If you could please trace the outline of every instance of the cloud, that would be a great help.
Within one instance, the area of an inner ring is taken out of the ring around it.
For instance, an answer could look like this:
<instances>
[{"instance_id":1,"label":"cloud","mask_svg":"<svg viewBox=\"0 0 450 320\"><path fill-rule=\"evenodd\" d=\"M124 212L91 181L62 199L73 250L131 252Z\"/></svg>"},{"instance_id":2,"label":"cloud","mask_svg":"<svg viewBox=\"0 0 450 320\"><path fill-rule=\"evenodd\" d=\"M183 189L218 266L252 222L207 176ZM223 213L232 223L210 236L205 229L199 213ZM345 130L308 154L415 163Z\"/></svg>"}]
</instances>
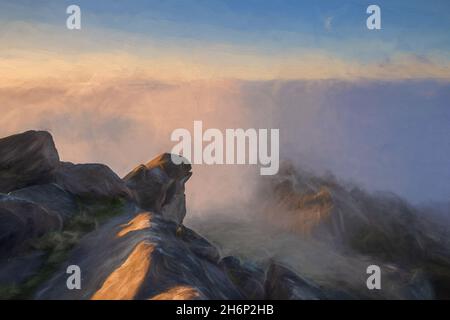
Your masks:
<instances>
[{"instance_id":1,"label":"cloud","mask_svg":"<svg viewBox=\"0 0 450 320\"><path fill-rule=\"evenodd\" d=\"M448 84L432 81L343 81L339 80L265 81L221 81L217 80L163 82L139 77L109 80L95 77L86 82L77 84L61 82L23 83L14 87L0 88L0 137L31 129L43 129L53 132L62 160L77 162L98 162L107 164L121 176L137 165L146 162L159 153L169 151L175 145L170 139L171 132L179 127L193 130L193 120L202 120L205 128L280 128L280 157L292 159L301 165L322 172L328 169L339 177L352 180L371 189L391 190L413 200L442 199L449 194L447 183L450 176L446 162L450 151L440 140L450 134L446 120L448 116ZM191 207L208 207L213 202L216 208L226 203L243 201L251 192L253 177L259 172L256 166L195 166L189 189ZM210 186L207 198L204 191L204 185Z\"/></svg>"},{"instance_id":2,"label":"cloud","mask_svg":"<svg viewBox=\"0 0 450 320\"><path fill-rule=\"evenodd\" d=\"M367 79L395 80L428 78L450 80L450 61L447 54L430 50L428 54L415 54L408 52L397 51L395 43L376 41L363 42L349 39L345 45L331 42L327 48L302 46L292 46L276 50L267 44L246 44L211 42L206 43L195 39L156 39L128 33L96 28L74 33L44 24L29 24L22 22L12 22L3 26L0 45L0 86L13 86L25 82L64 82L76 85L83 83L101 82L105 80L130 78L153 79L159 81L178 81L230 79L253 80L272 80L276 79L293 80L342 79L346 80ZM327 17L324 25L332 26L333 17ZM357 52L348 48L359 48Z\"/></svg>"},{"instance_id":3,"label":"cloud","mask_svg":"<svg viewBox=\"0 0 450 320\"><path fill-rule=\"evenodd\" d=\"M368 79L391 80L420 79L437 79L450 81L450 63L437 57L425 57L406 54L399 54L380 61L362 63L357 61L350 62L323 52L299 54L298 56L262 56L222 52L206 52L191 56L169 56L162 58L140 57L121 52L113 53L60 55L52 53L42 53L22 52L20 56L9 58L0 57L0 67L3 71L0 77L3 87L25 82L64 82L75 85L97 81L131 78L152 79L159 81L183 81L229 79L252 80L315 80L336 79L351 80Z\"/></svg>"}]
</instances>

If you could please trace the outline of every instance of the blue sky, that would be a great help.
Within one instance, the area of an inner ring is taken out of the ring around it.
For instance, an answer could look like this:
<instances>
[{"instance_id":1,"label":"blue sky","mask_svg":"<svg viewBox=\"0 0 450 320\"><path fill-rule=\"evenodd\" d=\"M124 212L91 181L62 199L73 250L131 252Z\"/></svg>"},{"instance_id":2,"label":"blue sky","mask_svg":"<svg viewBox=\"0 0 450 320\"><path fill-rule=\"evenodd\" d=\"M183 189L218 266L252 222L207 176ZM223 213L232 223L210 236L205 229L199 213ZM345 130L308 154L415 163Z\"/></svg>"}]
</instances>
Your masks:
<instances>
[{"instance_id":1,"label":"blue sky","mask_svg":"<svg viewBox=\"0 0 450 320\"><path fill-rule=\"evenodd\" d=\"M0 15L2 22L10 20L21 20L45 23L56 25L63 24L65 7L70 4L77 4L81 7L86 28L99 27L142 35L151 38L190 38L198 41L256 45L268 51L287 50L302 47L335 50L334 54L365 59L379 57L385 58L390 52L364 48L364 43L368 44L372 41L382 41L391 44L389 51L397 50L424 56L431 51L446 54L450 48L450 2L445 0L423 1L362 1L356 0L346 1L330 0L326 1L298 0L176 0L86 1L22 1L0 1ZM367 5L377 3L382 9L382 31L369 32L365 25ZM358 43L359 48L355 48L354 42Z\"/></svg>"},{"instance_id":2,"label":"blue sky","mask_svg":"<svg viewBox=\"0 0 450 320\"><path fill-rule=\"evenodd\" d=\"M53 68L67 75L70 62L69 55L83 55L82 69L103 68L97 74L121 68L124 64L154 77L169 73L171 78L233 78L257 80L284 78L291 79L369 78L373 79L450 78L450 1L377 1L381 9L382 30L371 31L366 28L367 6L372 2L355 0L348 1L250 0L198 0L64 1L0 1L0 35L2 39L0 55L22 58L22 64L29 65L31 60L42 61L38 54L46 53L53 56L51 60L65 62L66 66L46 66L44 70L33 70L34 74L42 74ZM65 29L66 7L75 3L80 6L82 14L82 30L73 32ZM107 62L114 51L114 62ZM159 65L158 73L153 69ZM112 63L118 67L109 68ZM97 54L105 54L101 59ZM88 60L85 54L92 55Z\"/></svg>"}]
</instances>

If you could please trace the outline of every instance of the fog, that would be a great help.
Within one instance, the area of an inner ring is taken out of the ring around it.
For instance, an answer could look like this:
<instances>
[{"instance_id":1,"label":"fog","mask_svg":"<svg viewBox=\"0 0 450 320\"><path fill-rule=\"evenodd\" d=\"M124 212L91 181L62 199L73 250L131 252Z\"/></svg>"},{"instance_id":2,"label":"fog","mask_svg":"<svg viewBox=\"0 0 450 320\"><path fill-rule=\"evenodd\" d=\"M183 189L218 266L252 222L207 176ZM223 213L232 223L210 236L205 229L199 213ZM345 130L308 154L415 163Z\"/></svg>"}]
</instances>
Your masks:
<instances>
[{"instance_id":1,"label":"fog","mask_svg":"<svg viewBox=\"0 0 450 320\"><path fill-rule=\"evenodd\" d=\"M105 163L121 176L160 153L170 151L176 142L170 141L171 132L179 127L193 130L193 120L202 120L204 128L231 128L280 129L280 161L288 160L298 168L320 175L336 176L341 184L358 186L370 192L384 190L396 193L413 203L444 202L450 200L450 178L449 155L450 88L448 84L427 81L393 82L289 81L249 82L229 80L225 81L164 82L134 78L103 81L94 77L87 83L67 84L63 82L31 83L0 89L0 135L4 136L32 129L48 130L52 133L62 160L80 163ZM366 264L376 262L361 255L342 253L338 247L276 227L261 211L260 203L264 201L256 192L260 185L259 166L241 165L193 165L194 174L186 188L188 212L185 223L215 243L223 255L232 254L263 264L275 258L319 283L332 284L344 279L349 286L356 287L364 283ZM287 219L283 212L274 212L279 220Z\"/></svg>"},{"instance_id":2,"label":"fog","mask_svg":"<svg viewBox=\"0 0 450 320\"><path fill-rule=\"evenodd\" d=\"M63 82L29 83L14 87L5 87L0 90L0 109L2 113L0 132L2 136L32 129L48 129L54 136L62 159L74 162L105 162L122 177L137 164L146 162L158 153L169 151L176 144L170 141L170 133L178 127L193 130L193 120L203 120L203 128L280 128L280 156L317 173L330 172L342 179L355 183L371 191L388 190L396 193L414 203L433 201L447 201L450 197L450 169L447 160L450 155L450 145L447 141L450 134L449 84L429 81L389 82L295 81L247 82L239 81L202 81L169 83L131 78L105 81L94 78L88 83L67 84ZM222 205L243 201L251 192L254 175L259 173L256 166L203 166L194 166L194 175L188 186L188 202L193 213Z\"/></svg>"}]
</instances>

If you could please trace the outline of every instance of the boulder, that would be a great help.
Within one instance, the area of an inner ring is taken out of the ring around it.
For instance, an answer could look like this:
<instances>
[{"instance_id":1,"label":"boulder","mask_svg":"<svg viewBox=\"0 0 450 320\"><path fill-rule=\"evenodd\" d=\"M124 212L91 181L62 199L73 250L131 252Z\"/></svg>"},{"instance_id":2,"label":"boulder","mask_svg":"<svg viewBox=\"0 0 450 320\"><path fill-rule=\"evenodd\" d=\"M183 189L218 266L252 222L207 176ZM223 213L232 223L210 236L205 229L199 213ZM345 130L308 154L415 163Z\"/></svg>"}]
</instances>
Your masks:
<instances>
[{"instance_id":1,"label":"boulder","mask_svg":"<svg viewBox=\"0 0 450 320\"><path fill-rule=\"evenodd\" d=\"M0 139L0 192L7 193L14 190L35 184L45 183L51 180L51 174L59 166L59 157L51 135L47 132L41 131L28 131L23 133L14 135Z\"/></svg>"},{"instance_id":2,"label":"boulder","mask_svg":"<svg viewBox=\"0 0 450 320\"><path fill-rule=\"evenodd\" d=\"M74 195L84 199L102 200L116 198L120 197L127 198L131 197L131 194L124 182L107 166L102 164L74 164L67 162L63 162L55 171L53 177L54 182L62 188Z\"/></svg>"},{"instance_id":3,"label":"boulder","mask_svg":"<svg viewBox=\"0 0 450 320\"><path fill-rule=\"evenodd\" d=\"M185 184L192 174L191 169L191 165L187 163L186 159L166 153L160 155L145 165L140 165L124 177L124 181L132 192L137 203L142 209L151 210L160 214L168 220L176 223L181 224L186 214L185 188ZM181 164L177 164L172 161L172 157L178 157Z\"/></svg>"},{"instance_id":4,"label":"boulder","mask_svg":"<svg viewBox=\"0 0 450 320\"><path fill-rule=\"evenodd\" d=\"M36 203L20 199L10 196L2 195L0 198L0 259L4 258L8 258L18 253L27 248L27 241L41 236L50 231L59 230L62 228L62 220L59 215L48 211L43 208Z\"/></svg>"},{"instance_id":5,"label":"boulder","mask_svg":"<svg viewBox=\"0 0 450 320\"><path fill-rule=\"evenodd\" d=\"M75 196L62 189L58 184L46 184L44 185L40 185L28 187L10 193L11 196L36 203L48 211L61 216L62 220L66 221L80 211Z\"/></svg>"}]
</instances>

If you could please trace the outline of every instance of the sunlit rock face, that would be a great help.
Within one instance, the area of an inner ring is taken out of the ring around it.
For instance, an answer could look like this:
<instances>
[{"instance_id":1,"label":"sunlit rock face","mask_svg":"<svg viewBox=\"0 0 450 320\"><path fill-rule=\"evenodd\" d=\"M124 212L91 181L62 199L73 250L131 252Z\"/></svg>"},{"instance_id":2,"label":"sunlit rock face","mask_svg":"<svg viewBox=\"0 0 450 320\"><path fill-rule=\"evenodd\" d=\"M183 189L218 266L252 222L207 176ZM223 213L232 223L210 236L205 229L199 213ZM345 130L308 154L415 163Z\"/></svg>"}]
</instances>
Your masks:
<instances>
[{"instance_id":1,"label":"sunlit rock face","mask_svg":"<svg viewBox=\"0 0 450 320\"><path fill-rule=\"evenodd\" d=\"M27 132L7 137L0 139L0 192L7 193L11 191L31 185L44 183L50 180L52 172L56 169L59 164L59 157L52 138L48 132L40 131L27 131Z\"/></svg>"},{"instance_id":2,"label":"sunlit rock face","mask_svg":"<svg viewBox=\"0 0 450 320\"><path fill-rule=\"evenodd\" d=\"M13 178L4 190L12 192L0 196L0 282L2 298L79 299L245 299L244 290L239 290L240 281L232 281L220 260L220 255L217 249L205 239L190 229L183 227L182 232L178 231L186 213L185 184L192 174L190 164L173 164L171 154L163 154L146 164L139 167L122 180L106 166L99 164L76 164L59 162L52 138L48 133L36 133L32 132L4 139L2 154L12 153L14 162L7 162L8 156L3 156L5 170L22 175ZM67 290L67 278L66 267L73 264L78 265L82 272L82 290ZM41 162L42 168L27 169L27 158L33 157L26 150L32 150L34 159ZM11 140L19 145L21 152L11 151ZM14 270L22 271L21 277L8 275ZM41 142L42 151L36 145L36 140Z\"/></svg>"},{"instance_id":3,"label":"sunlit rock face","mask_svg":"<svg viewBox=\"0 0 450 320\"><path fill-rule=\"evenodd\" d=\"M167 221L159 215L139 211L138 209L131 209L122 216L115 218L84 238L75 249L69 258L68 263L79 265L83 273L83 290L67 290L65 282L67 277L64 267L56 272L54 277L38 290L36 298L41 299L180 299L240 299L244 297L219 264L220 255L215 248L204 239L191 230L186 230L182 236L176 236L176 223Z\"/></svg>"},{"instance_id":4,"label":"sunlit rock face","mask_svg":"<svg viewBox=\"0 0 450 320\"><path fill-rule=\"evenodd\" d=\"M141 208L153 211L160 214L165 218L178 224L182 223L186 213L185 184L192 175L191 166L186 159L166 153L158 156L146 164L138 166L134 170L124 177L125 182L134 195L137 203ZM172 157L178 157L180 164L176 164L172 161Z\"/></svg>"},{"instance_id":5,"label":"sunlit rock face","mask_svg":"<svg viewBox=\"0 0 450 320\"><path fill-rule=\"evenodd\" d=\"M194 288L187 286L179 286L168 290L151 298L151 300L200 300L204 299L204 298L200 292Z\"/></svg>"}]
</instances>

